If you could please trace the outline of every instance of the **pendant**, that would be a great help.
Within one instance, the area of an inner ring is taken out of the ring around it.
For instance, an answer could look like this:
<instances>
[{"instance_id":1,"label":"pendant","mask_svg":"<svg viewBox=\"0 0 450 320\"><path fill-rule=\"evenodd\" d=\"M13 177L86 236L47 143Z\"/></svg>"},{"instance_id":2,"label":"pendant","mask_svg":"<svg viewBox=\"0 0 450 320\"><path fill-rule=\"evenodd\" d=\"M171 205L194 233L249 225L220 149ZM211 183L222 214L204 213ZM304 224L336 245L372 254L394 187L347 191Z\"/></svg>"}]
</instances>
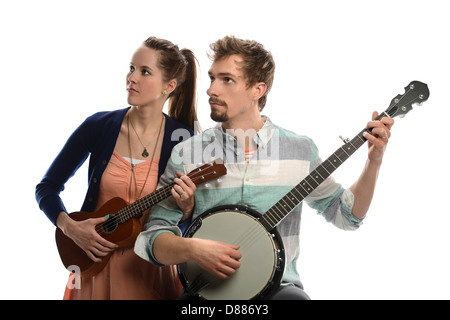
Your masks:
<instances>
[{"instance_id":1,"label":"pendant","mask_svg":"<svg viewBox=\"0 0 450 320\"><path fill-rule=\"evenodd\" d=\"M150 155L149 154L146 148L145 147L141 155L145 158L146 158Z\"/></svg>"}]
</instances>

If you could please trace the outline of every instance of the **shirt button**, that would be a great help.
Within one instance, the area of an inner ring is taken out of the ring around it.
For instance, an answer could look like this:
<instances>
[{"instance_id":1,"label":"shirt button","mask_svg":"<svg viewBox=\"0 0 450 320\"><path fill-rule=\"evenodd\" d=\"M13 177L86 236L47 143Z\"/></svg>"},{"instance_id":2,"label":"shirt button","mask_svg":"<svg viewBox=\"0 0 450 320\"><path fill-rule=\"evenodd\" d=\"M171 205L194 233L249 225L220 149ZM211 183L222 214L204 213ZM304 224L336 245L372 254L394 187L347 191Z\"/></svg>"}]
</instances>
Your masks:
<instances>
[{"instance_id":1,"label":"shirt button","mask_svg":"<svg viewBox=\"0 0 450 320\"><path fill-rule=\"evenodd\" d=\"M250 177L246 177L245 179L248 183L250 181Z\"/></svg>"},{"instance_id":2,"label":"shirt button","mask_svg":"<svg viewBox=\"0 0 450 320\"><path fill-rule=\"evenodd\" d=\"M350 201L348 197L345 197L345 201L347 205L347 206L352 207L353 205L352 201Z\"/></svg>"}]
</instances>

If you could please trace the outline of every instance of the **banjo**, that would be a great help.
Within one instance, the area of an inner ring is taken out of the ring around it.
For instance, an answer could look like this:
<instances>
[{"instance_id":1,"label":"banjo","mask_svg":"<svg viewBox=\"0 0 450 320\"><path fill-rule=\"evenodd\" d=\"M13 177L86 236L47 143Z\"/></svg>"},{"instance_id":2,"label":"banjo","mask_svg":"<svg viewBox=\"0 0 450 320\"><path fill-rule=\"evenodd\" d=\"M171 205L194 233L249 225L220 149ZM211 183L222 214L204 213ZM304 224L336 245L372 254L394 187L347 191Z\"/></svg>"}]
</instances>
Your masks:
<instances>
[{"instance_id":1,"label":"banjo","mask_svg":"<svg viewBox=\"0 0 450 320\"><path fill-rule=\"evenodd\" d=\"M237 300L266 299L279 287L284 272L285 262L285 253L281 237L276 227L292 210L360 147L368 140L362 134L371 130L363 129L353 140L343 139L344 144L266 212L262 214L247 207L235 205L226 205L213 208L205 212L195 219L184 233L183 237L207 239L233 244L239 244L242 255L240 268L230 277L224 280L207 272L192 261L178 265L178 271L183 287L187 293L208 300ZM413 80L405 89L405 93L393 98L388 109L378 116L376 120L380 120L384 117L402 117L412 109L413 105L420 104L429 98L429 90L426 84Z\"/></svg>"}]
</instances>

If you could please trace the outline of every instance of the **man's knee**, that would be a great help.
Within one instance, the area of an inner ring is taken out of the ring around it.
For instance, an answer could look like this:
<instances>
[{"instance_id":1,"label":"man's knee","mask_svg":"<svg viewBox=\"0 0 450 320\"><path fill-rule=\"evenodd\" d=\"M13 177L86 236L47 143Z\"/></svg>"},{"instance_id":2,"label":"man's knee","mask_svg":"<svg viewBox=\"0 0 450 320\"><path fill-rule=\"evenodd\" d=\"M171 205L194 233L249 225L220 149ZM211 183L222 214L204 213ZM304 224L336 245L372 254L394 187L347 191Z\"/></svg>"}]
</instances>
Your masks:
<instances>
[{"instance_id":1,"label":"man's knee","mask_svg":"<svg viewBox=\"0 0 450 320\"><path fill-rule=\"evenodd\" d=\"M270 300L310 300L310 298L302 288L292 283L284 283L282 284L281 284L279 289L270 297Z\"/></svg>"}]
</instances>

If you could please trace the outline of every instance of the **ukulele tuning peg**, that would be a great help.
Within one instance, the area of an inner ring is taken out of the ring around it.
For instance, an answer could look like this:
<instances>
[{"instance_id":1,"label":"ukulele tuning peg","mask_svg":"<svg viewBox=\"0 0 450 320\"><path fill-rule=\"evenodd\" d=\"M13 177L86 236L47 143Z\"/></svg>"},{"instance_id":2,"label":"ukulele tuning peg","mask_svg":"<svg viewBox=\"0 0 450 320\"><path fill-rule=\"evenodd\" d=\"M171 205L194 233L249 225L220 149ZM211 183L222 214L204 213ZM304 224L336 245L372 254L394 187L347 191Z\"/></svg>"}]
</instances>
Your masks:
<instances>
[{"instance_id":1,"label":"ukulele tuning peg","mask_svg":"<svg viewBox=\"0 0 450 320\"><path fill-rule=\"evenodd\" d=\"M208 182L206 182L205 185L206 188L210 188L211 186L212 185Z\"/></svg>"}]
</instances>

